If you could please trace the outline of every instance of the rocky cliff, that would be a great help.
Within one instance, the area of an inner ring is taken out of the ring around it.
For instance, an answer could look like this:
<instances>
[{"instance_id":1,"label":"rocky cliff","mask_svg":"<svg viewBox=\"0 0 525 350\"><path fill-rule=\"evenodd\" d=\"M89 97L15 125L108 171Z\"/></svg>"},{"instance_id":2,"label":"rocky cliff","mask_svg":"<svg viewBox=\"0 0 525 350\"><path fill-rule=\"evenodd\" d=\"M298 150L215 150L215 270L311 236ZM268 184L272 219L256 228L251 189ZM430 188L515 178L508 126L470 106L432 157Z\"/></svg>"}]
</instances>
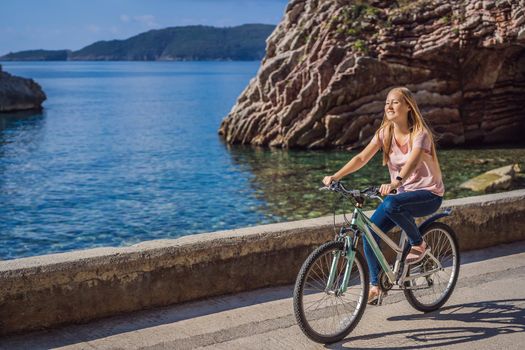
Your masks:
<instances>
[{"instance_id":1,"label":"rocky cliff","mask_svg":"<svg viewBox=\"0 0 525 350\"><path fill-rule=\"evenodd\" d=\"M360 147L368 141L381 122L386 94L394 86L406 86L413 91L424 115L437 134L442 145L506 142L520 138L525 126L525 0L489 1L461 1L425 0L409 1L291 0L283 19L267 41L267 52L258 73L238 99L230 114L223 120L219 132L229 142L264 146L320 148L325 147Z\"/></svg>"},{"instance_id":2,"label":"rocky cliff","mask_svg":"<svg viewBox=\"0 0 525 350\"><path fill-rule=\"evenodd\" d=\"M2 71L2 67L0 65L0 112L10 112L23 110L38 109L42 108L42 104L46 97L39 84L30 79L21 78Z\"/></svg>"}]
</instances>

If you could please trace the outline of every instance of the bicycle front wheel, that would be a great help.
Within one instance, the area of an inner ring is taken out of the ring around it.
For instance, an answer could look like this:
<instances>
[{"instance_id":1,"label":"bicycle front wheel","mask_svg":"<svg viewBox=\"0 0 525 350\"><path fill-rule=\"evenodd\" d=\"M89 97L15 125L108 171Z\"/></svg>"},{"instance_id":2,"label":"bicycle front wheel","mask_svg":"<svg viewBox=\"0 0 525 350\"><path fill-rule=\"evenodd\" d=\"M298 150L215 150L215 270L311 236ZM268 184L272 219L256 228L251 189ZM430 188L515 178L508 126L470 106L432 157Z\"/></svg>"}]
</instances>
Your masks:
<instances>
[{"instance_id":1,"label":"bicycle front wheel","mask_svg":"<svg viewBox=\"0 0 525 350\"><path fill-rule=\"evenodd\" d=\"M295 314L298 325L307 337L319 343L332 343L342 339L353 330L359 321L365 309L368 292L368 271L364 268L363 259L360 253L356 252L348 280L348 289L342 294L340 289L347 266L347 259L343 254L344 246L343 242L332 241L325 244L316 249L307 259L300 270L295 284L293 301ZM333 268L334 278L332 286L327 288L330 273Z\"/></svg>"},{"instance_id":2,"label":"bicycle front wheel","mask_svg":"<svg viewBox=\"0 0 525 350\"><path fill-rule=\"evenodd\" d=\"M420 311L427 312L433 311L439 308L448 300L454 289L459 274L460 262L459 248L456 236L453 230L446 224L439 222L434 222L427 227L422 234L425 241L431 248L431 252L435 260L428 256L424 258L421 262L411 266L407 276L412 276L417 278L405 283L404 293L409 303L416 309ZM436 260L440 262L441 268L437 264ZM428 274L431 270L435 272ZM415 277L419 275L423 277Z\"/></svg>"}]
</instances>

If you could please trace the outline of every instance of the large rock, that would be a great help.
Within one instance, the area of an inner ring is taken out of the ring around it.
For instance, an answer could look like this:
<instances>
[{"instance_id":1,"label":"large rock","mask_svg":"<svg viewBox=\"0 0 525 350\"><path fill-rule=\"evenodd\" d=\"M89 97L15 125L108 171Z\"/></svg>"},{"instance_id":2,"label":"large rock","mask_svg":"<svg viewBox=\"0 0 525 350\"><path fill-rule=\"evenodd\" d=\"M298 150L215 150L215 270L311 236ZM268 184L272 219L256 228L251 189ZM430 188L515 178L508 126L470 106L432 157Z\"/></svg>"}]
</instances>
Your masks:
<instances>
[{"instance_id":1,"label":"large rock","mask_svg":"<svg viewBox=\"0 0 525 350\"><path fill-rule=\"evenodd\" d=\"M385 97L390 88L405 85L413 91L422 111L440 138L440 143L446 145L506 142L520 138L519 132L525 128L525 110L522 105L525 100L525 20L523 0L488 1L378 1L321 0L291 0L284 17L267 41L267 52L257 75L249 84L221 125L219 132L227 142L280 147L357 147L366 143L381 122Z\"/></svg>"},{"instance_id":2,"label":"large rock","mask_svg":"<svg viewBox=\"0 0 525 350\"><path fill-rule=\"evenodd\" d=\"M10 112L24 110L41 109L43 101L47 99L39 84L32 80L14 76L6 72L3 72L0 65L0 112Z\"/></svg>"},{"instance_id":3,"label":"large rock","mask_svg":"<svg viewBox=\"0 0 525 350\"><path fill-rule=\"evenodd\" d=\"M465 182L460 185L461 188L469 189L474 191L478 191L491 192L496 190L509 189L511 184L517 173L519 173L520 169L518 164L513 164L502 167L488 171L476 177Z\"/></svg>"}]
</instances>

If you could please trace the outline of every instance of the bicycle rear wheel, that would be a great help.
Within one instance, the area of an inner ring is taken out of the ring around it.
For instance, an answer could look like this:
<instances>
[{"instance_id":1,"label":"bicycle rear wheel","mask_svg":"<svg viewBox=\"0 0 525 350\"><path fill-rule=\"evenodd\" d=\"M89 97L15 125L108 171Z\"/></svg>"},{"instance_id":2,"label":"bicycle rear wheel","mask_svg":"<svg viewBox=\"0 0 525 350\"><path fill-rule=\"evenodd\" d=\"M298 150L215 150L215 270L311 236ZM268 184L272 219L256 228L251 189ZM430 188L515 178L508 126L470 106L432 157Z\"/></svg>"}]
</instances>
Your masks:
<instances>
[{"instance_id":1,"label":"bicycle rear wheel","mask_svg":"<svg viewBox=\"0 0 525 350\"><path fill-rule=\"evenodd\" d=\"M295 284L293 302L296 319L299 326L306 336L319 343L332 343L340 340L350 333L360 320L365 309L368 292L368 271L364 268L363 259L360 253L356 252L348 281L348 289L342 294L338 293L346 269L347 259L343 256L344 242L331 241L316 249L307 259L300 270ZM335 267L335 277L333 286L330 290L326 289L333 261L337 253L339 258Z\"/></svg>"},{"instance_id":2,"label":"bicycle rear wheel","mask_svg":"<svg viewBox=\"0 0 525 350\"><path fill-rule=\"evenodd\" d=\"M440 222L433 222L422 232L423 238L427 244L431 247L431 252L436 259L440 262L442 268L431 275L417 278L411 281L405 282L404 294L410 304L416 309L420 311L427 312L433 311L441 307L450 297L455 287L459 273L460 261L459 247L455 233L448 225ZM413 276L437 269L438 266L434 260L427 256L421 262L411 266L407 276Z\"/></svg>"}]
</instances>

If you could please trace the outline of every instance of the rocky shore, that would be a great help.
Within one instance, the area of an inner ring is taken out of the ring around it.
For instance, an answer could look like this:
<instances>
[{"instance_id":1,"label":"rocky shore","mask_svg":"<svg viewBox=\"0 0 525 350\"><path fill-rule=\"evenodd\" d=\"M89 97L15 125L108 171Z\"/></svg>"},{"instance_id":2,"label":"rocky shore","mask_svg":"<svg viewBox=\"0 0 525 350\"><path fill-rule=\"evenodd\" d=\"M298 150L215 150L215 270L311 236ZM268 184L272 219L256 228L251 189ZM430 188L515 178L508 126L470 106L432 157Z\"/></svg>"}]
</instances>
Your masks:
<instances>
[{"instance_id":1,"label":"rocky shore","mask_svg":"<svg viewBox=\"0 0 525 350\"><path fill-rule=\"evenodd\" d=\"M437 134L441 145L489 144L519 140L525 127L525 111L521 103L525 100L525 8L520 0L492 1L467 1L421 0L413 1L291 0L282 21L267 40L267 52L258 73L238 99L230 114L223 120L219 132L228 143L234 143L293 148L311 148L358 147L368 142L382 120L384 100L389 89L395 86L406 86L414 92L423 113Z\"/></svg>"},{"instance_id":2,"label":"rocky shore","mask_svg":"<svg viewBox=\"0 0 525 350\"><path fill-rule=\"evenodd\" d=\"M35 109L41 109L43 101L47 98L39 84L32 80L14 76L6 72L2 71L2 68L0 64L0 113L5 112L11 112Z\"/></svg>"}]
</instances>

